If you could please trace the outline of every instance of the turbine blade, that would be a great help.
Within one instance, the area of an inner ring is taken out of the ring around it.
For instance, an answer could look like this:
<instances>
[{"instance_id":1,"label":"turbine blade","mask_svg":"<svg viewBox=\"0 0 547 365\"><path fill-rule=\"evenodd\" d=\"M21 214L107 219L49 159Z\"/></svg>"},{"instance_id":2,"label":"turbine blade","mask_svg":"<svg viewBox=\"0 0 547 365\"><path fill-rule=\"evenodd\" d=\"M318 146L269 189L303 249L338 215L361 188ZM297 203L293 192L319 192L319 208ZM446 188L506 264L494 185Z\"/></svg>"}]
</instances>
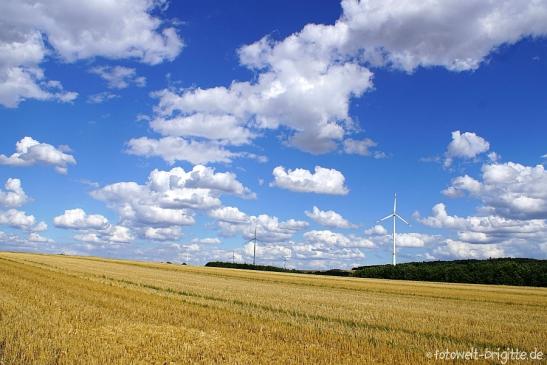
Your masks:
<instances>
[{"instance_id":1,"label":"turbine blade","mask_svg":"<svg viewBox=\"0 0 547 365\"><path fill-rule=\"evenodd\" d=\"M396 213L397 199L396 193L395 192L394 199L394 206L393 211L394 215Z\"/></svg>"},{"instance_id":2,"label":"turbine blade","mask_svg":"<svg viewBox=\"0 0 547 365\"><path fill-rule=\"evenodd\" d=\"M384 221L385 220L394 216L393 212L392 214L390 214L387 216L377 221L378 222Z\"/></svg>"},{"instance_id":3,"label":"turbine blade","mask_svg":"<svg viewBox=\"0 0 547 365\"><path fill-rule=\"evenodd\" d=\"M408 225L410 225L410 223L409 223L403 218L397 214L394 215Z\"/></svg>"}]
</instances>

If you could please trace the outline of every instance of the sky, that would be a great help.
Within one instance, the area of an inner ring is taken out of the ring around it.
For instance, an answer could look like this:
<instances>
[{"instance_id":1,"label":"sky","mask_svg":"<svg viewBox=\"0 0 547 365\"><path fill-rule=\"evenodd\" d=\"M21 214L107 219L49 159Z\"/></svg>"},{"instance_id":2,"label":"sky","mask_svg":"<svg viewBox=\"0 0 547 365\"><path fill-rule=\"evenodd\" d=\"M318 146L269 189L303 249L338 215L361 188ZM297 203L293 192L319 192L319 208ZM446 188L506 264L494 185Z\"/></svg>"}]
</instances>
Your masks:
<instances>
[{"instance_id":1,"label":"sky","mask_svg":"<svg viewBox=\"0 0 547 365\"><path fill-rule=\"evenodd\" d=\"M397 192L397 213L409 223L397 222L397 262L499 257L547 257L547 0L455 1L352 0L336 1L228 1L107 0L82 2L35 0L1 2L0 8L0 250L43 252L203 264L214 260L252 262L255 229L257 264L323 269L392 263L392 220L377 221L391 213Z\"/></svg>"}]
</instances>

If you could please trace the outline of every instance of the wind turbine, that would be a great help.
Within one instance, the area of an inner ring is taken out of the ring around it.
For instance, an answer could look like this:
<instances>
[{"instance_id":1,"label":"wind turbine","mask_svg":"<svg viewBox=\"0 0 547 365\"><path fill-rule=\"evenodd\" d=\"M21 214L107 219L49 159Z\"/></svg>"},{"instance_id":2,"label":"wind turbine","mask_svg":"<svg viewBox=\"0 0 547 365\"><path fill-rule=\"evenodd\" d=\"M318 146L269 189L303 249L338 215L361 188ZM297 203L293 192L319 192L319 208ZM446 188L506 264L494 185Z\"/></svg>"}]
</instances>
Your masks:
<instances>
[{"instance_id":1,"label":"wind turbine","mask_svg":"<svg viewBox=\"0 0 547 365\"><path fill-rule=\"evenodd\" d=\"M286 269L286 267L287 263L292 256L292 250L290 250L288 255L282 256L283 262L284 263L283 268Z\"/></svg>"},{"instance_id":2,"label":"wind turbine","mask_svg":"<svg viewBox=\"0 0 547 365\"><path fill-rule=\"evenodd\" d=\"M255 223L254 233L254 237L245 243L254 242L253 249L253 265L257 264L256 263L256 253L257 235L257 228Z\"/></svg>"},{"instance_id":3,"label":"wind turbine","mask_svg":"<svg viewBox=\"0 0 547 365\"><path fill-rule=\"evenodd\" d=\"M408 225L410 225L408 222L399 215L398 215L396 210L397 208L397 199L396 192L394 196L394 201L393 212L387 216L377 221L378 223L393 217L393 234L392 236L393 240L393 244L392 263L394 267L396 264L396 220L397 218Z\"/></svg>"}]
</instances>

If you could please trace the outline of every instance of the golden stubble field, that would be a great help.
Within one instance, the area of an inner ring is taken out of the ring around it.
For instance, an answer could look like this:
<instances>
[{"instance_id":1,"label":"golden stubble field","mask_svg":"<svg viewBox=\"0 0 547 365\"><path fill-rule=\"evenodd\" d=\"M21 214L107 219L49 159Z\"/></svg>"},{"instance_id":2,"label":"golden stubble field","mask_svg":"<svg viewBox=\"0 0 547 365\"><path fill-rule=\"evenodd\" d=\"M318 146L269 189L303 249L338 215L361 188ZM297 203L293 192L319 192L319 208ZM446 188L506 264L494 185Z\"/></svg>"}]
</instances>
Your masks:
<instances>
[{"instance_id":1,"label":"golden stubble field","mask_svg":"<svg viewBox=\"0 0 547 365\"><path fill-rule=\"evenodd\" d=\"M133 364L137 363L272 364L364 364L369 363L410 364L433 363L427 354L435 351L510 348L526 351L544 350L547 343L547 289L535 288L405 282L382 280L326 277L159 264L94 258L0 252L0 364Z\"/></svg>"}]
</instances>

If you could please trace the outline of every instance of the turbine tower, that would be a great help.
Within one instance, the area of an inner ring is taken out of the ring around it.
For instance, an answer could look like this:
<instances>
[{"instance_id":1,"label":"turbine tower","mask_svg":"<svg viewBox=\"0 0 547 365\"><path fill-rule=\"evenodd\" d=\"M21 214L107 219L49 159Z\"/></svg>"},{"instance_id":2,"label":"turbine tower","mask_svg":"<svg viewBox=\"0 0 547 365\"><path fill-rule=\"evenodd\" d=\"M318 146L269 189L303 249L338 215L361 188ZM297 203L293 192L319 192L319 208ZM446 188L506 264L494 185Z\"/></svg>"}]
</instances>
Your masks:
<instances>
[{"instance_id":1,"label":"turbine tower","mask_svg":"<svg viewBox=\"0 0 547 365\"><path fill-rule=\"evenodd\" d=\"M256 263L256 253L257 235L257 228L255 223L254 233L254 237L246 242L247 243L252 242L254 243L253 248L253 265L257 264Z\"/></svg>"},{"instance_id":2,"label":"turbine tower","mask_svg":"<svg viewBox=\"0 0 547 365\"><path fill-rule=\"evenodd\" d=\"M286 269L286 267L287 263L292 256L292 250L290 250L288 255L282 256L283 262L283 268Z\"/></svg>"},{"instance_id":3,"label":"turbine tower","mask_svg":"<svg viewBox=\"0 0 547 365\"><path fill-rule=\"evenodd\" d=\"M388 219L391 218L393 219L393 235L392 233L393 242L392 263L394 267L396 264L396 222L397 218L408 225L410 225L408 222L399 215L398 215L396 210L397 208L397 199L396 192L394 196L394 201L393 212L387 216L377 221L378 223Z\"/></svg>"}]
</instances>

